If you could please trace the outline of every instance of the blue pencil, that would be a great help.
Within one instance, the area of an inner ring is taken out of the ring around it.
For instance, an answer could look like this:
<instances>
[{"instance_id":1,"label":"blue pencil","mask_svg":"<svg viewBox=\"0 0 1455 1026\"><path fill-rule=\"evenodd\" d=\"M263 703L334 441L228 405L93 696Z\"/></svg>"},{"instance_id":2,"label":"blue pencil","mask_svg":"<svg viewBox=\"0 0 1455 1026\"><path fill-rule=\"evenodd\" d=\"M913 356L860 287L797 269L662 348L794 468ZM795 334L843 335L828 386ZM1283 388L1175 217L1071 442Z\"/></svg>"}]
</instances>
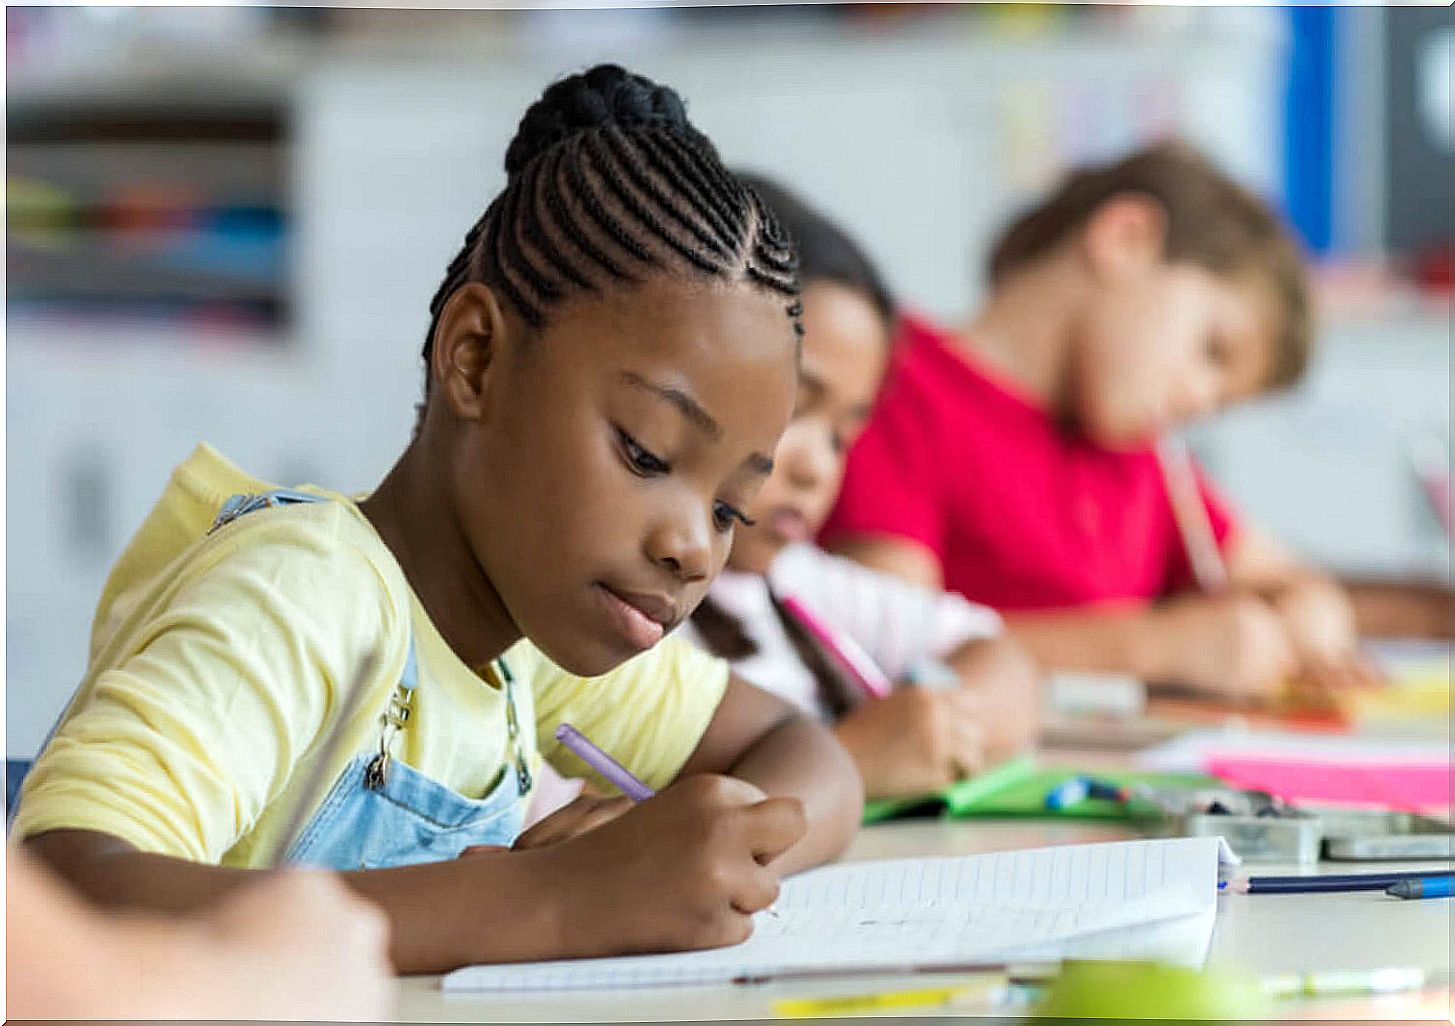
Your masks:
<instances>
[{"instance_id":1,"label":"blue pencil","mask_svg":"<svg viewBox=\"0 0 1455 1026\"><path fill-rule=\"evenodd\" d=\"M1424 871L1341 875L1305 876L1258 876L1233 881L1227 889L1235 893L1293 893L1338 892L1369 890L1384 890L1405 881L1424 881L1444 878L1447 882L1455 874Z\"/></svg>"},{"instance_id":2,"label":"blue pencil","mask_svg":"<svg viewBox=\"0 0 1455 1026\"><path fill-rule=\"evenodd\" d=\"M1402 899L1417 899L1455 896L1455 875L1445 874L1428 876L1419 879L1399 881L1386 889L1385 893Z\"/></svg>"}]
</instances>

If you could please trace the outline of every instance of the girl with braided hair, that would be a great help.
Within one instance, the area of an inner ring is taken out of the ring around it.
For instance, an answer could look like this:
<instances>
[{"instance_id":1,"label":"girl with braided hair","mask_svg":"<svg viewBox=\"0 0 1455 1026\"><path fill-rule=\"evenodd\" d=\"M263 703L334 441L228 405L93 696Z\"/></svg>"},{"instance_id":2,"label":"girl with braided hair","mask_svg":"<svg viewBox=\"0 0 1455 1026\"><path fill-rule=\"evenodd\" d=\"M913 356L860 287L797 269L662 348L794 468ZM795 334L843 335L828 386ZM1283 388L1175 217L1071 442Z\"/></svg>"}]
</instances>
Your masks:
<instances>
[{"instance_id":1,"label":"girl with braided hair","mask_svg":"<svg viewBox=\"0 0 1455 1026\"><path fill-rule=\"evenodd\" d=\"M93 899L156 909L192 909L245 882L286 847L290 860L331 867L390 917L397 968L433 972L466 963L708 947L743 940L785 875L838 854L857 823L862 791L852 763L825 728L731 676L726 664L666 635L701 601L765 477L794 404L800 334L795 251L765 204L725 168L672 90L610 65L557 81L527 112L506 154L507 184L468 234L430 307L425 398L414 438L376 490L361 502L322 488L271 489L204 447L183 464L114 569L99 602L87 675L25 784L14 832ZM587 797L517 838L542 758L567 775L599 779L554 739L561 722L574 724L660 794L634 807ZM296 840L289 829L300 804L309 810Z\"/></svg>"}]
</instances>

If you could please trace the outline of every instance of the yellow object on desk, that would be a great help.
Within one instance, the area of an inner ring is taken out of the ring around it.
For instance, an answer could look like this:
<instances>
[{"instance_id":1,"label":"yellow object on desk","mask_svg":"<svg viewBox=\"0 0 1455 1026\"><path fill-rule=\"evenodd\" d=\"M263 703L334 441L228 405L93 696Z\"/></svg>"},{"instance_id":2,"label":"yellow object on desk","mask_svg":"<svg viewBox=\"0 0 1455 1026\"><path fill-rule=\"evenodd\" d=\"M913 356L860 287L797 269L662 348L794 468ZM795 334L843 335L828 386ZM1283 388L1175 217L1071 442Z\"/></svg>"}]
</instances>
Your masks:
<instances>
[{"instance_id":1,"label":"yellow object on desk","mask_svg":"<svg viewBox=\"0 0 1455 1026\"><path fill-rule=\"evenodd\" d=\"M1366 645L1368 655L1388 678L1385 687L1338 696L1337 700L1343 712L1358 725L1424 725L1433 730L1449 730L1449 717L1452 707L1452 649L1449 642L1383 641Z\"/></svg>"},{"instance_id":2,"label":"yellow object on desk","mask_svg":"<svg viewBox=\"0 0 1455 1026\"><path fill-rule=\"evenodd\" d=\"M773 1002L773 1013L779 1018L815 1018L889 1013L926 1008L942 1008L949 1005L962 1005L969 1001L988 1007L997 1004L1009 981L1004 973L995 973L974 982L958 985L850 995L779 999Z\"/></svg>"},{"instance_id":3,"label":"yellow object on desk","mask_svg":"<svg viewBox=\"0 0 1455 1026\"><path fill-rule=\"evenodd\" d=\"M1447 724L1452 707L1451 675L1448 668L1433 667L1425 671L1402 674L1385 687L1374 691L1356 693L1340 699L1340 705L1356 723L1369 723L1392 721L1427 721L1434 725Z\"/></svg>"}]
</instances>

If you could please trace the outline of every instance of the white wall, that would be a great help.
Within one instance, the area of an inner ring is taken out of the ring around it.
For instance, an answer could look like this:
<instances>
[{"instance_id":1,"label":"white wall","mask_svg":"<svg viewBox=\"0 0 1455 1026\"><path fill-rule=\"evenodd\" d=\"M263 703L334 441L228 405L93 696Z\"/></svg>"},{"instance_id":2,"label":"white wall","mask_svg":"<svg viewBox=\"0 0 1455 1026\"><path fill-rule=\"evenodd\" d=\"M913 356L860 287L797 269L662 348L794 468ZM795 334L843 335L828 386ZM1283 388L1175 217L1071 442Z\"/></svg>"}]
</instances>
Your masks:
<instances>
[{"instance_id":1,"label":"white wall","mask_svg":"<svg viewBox=\"0 0 1455 1026\"><path fill-rule=\"evenodd\" d=\"M1197 432L1196 444L1217 479L1237 500L1243 512L1315 560L1353 574L1398 575L1449 581L1451 547L1414 473L1411 448L1422 439L1449 442L1451 419L1451 327L1448 317L1432 312L1373 318L1345 318L1327 327L1308 379L1295 393L1262 401L1232 412Z\"/></svg>"}]
</instances>

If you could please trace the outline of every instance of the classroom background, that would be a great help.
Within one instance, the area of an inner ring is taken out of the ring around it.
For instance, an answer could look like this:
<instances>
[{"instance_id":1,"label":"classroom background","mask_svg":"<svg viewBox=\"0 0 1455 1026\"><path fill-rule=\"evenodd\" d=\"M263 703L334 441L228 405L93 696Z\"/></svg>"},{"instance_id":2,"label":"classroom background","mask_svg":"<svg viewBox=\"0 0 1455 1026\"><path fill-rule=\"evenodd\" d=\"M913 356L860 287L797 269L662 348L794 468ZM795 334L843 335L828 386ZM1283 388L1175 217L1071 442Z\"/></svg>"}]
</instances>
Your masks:
<instances>
[{"instance_id":1,"label":"classroom background","mask_svg":"<svg viewBox=\"0 0 1455 1026\"><path fill-rule=\"evenodd\" d=\"M365 490L379 479L408 440L423 375L418 357L428 302L463 234L504 181L499 156L520 112L553 77L610 58L678 87L731 164L774 173L825 207L863 238L907 304L944 317L965 312L980 290L979 258L998 226L1063 169L1172 133L1190 139L1278 204L1297 227L1317 265L1323 318L1314 373L1295 393L1257 403L1195 433L1192 443L1239 504L1310 558L1345 574L1449 584L1450 544L1421 486L1420 471L1450 464L1452 19L1449 8L1196 8L858 4L820 7L493 11L225 8L7 8L7 755L31 757L84 668L91 613L108 568L180 459L204 439L264 478Z\"/></svg>"}]
</instances>

